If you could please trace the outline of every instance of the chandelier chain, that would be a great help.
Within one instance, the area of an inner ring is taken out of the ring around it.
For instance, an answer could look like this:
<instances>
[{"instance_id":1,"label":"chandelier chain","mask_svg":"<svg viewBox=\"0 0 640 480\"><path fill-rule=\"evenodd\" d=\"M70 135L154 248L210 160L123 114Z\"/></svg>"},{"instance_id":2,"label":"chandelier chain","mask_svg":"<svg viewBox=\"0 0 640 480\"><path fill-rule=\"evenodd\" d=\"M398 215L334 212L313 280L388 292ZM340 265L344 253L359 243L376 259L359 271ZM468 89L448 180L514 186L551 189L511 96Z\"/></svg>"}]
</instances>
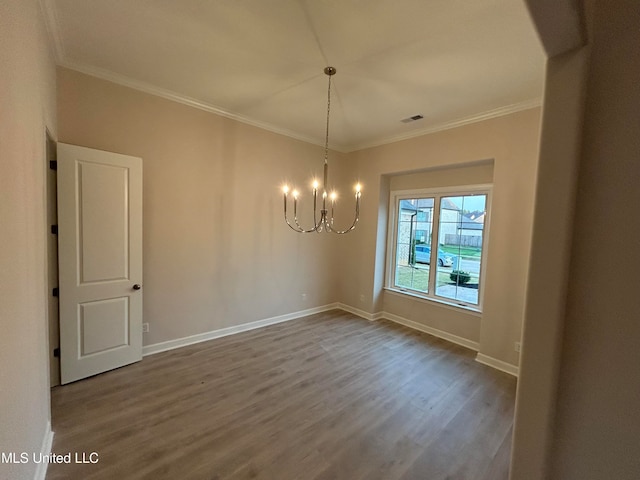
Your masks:
<instances>
[{"instance_id":1,"label":"chandelier chain","mask_svg":"<svg viewBox=\"0 0 640 480\"><path fill-rule=\"evenodd\" d=\"M329 121L330 117L331 95L331 75L328 75L329 79L328 88L327 114L326 124L325 147L325 152L324 161L326 165L328 162L329 140Z\"/></svg>"}]
</instances>

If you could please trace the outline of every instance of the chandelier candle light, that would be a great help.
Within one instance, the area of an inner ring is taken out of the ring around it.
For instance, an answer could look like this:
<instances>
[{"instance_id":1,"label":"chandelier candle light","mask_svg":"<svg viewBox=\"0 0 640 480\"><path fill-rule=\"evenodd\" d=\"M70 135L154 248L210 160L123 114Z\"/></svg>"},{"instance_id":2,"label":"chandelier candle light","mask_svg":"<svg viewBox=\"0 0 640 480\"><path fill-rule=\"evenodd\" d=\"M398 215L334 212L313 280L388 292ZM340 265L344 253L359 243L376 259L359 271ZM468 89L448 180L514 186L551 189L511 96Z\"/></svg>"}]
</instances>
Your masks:
<instances>
[{"instance_id":1,"label":"chandelier candle light","mask_svg":"<svg viewBox=\"0 0 640 480\"><path fill-rule=\"evenodd\" d=\"M322 206L319 220L317 214L318 206L317 202L319 184L317 180L314 180L312 185L313 191L313 226L308 229L304 229L300 224L297 215L297 208L299 192L294 189L291 193L293 197L293 225L287 214L288 196L290 192L289 187L286 185L282 188L284 196L284 217L287 224L290 228L299 233L310 233L315 232L319 233L323 231L338 234L345 234L350 232L355 229L359 219L359 215L361 191L361 187L358 183L355 188L355 217L350 227L344 230L339 230L334 227L334 211L337 194L335 191L328 194L327 188L328 178L328 164L329 120L331 97L331 78L336 72L335 67L326 67L323 72L329 77L325 145L322 196ZM331 202L331 208L330 217L328 214L327 201L328 197Z\"/></svg>"}]
</instances>

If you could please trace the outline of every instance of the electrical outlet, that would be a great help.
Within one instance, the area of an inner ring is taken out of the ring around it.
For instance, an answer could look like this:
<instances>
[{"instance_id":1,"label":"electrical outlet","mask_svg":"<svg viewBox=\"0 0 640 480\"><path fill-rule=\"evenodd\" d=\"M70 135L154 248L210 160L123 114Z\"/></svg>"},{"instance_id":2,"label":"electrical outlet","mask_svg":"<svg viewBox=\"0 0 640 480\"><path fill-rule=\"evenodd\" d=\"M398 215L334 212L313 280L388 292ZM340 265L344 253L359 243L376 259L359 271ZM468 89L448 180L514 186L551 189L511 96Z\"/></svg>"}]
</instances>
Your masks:
<instances>
[{"instance_id":1,"label":"electrical outlet","mask_svg":"<svg viewBox=\"0 0 640 480\"><path fill-rule=\"evenodd\" d=\"M305 301L307 299L307 295L306 293L302 293L301 296L303 301Z\"/></svg>"},{"instance_id":2,"label":"electrical outlet","mask_svg":"<svg viewBox=\"0 0 640 480\"><path fill-rule=\"evenodd\" d=\"M148 333L149 331L149 323L143 323L142 326L142 332L144 333Z\"/></svg>"},{"instance_id":3,"label":"electrical outlet","mask_svg":"<svg viewBox=\"0 0 640 480\"><path fill-rule=\"evenodd\" d=\"M521 343L519 342L515 342L514 346L514 350L519 353L521 350Z\"/></svg>"},{"instance_id":4,"label":"electrical outlet","mask_svg":"<svg viewBox=\"0 0 640 480\"><path fill-rule=\"evenodd\" d=\"M360 302L364 302L365 300L365 296L364 294L360 294L359 298L360 300Z\"/></svg>"}]
</instances>

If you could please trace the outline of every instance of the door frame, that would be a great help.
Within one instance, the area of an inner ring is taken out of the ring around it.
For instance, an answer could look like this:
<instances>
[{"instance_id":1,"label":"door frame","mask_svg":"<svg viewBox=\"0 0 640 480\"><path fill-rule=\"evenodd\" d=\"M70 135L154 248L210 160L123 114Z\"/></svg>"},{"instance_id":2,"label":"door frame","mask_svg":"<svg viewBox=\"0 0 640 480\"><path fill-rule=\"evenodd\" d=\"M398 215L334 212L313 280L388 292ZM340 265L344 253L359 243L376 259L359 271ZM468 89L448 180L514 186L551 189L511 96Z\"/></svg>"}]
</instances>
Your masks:
<instances>
[{"instance_id":1,"label":"door frame","mask_svg":"<svg viewBox=\"0 0 640 480\"><path fill-rule=\"evenodd\" d=\"M51 228L52 222L50 216L55 217L57 226L57 177L54 169L50 168L50 161L55 161L57 157L57 142L49 129L45 126L43 155L44 161L43 169L44 207L43 224L44 232L44 253L45 257L44 270L45 298L44 309L45 313L46 343L47 348L46 355L47 359L49 384L50 388L60 384L60 358L53 355L55 350L59 348L59 306L57 298L53 297L53 288L58 287L58 254L57 235L52 232ZM56 241L55 254L53 256L49 244L53 237ZM52 187L50 180L53 173L55 193L51 191ZM52 276L52 269L56 270Z\"/></svg>"}]
</instances>

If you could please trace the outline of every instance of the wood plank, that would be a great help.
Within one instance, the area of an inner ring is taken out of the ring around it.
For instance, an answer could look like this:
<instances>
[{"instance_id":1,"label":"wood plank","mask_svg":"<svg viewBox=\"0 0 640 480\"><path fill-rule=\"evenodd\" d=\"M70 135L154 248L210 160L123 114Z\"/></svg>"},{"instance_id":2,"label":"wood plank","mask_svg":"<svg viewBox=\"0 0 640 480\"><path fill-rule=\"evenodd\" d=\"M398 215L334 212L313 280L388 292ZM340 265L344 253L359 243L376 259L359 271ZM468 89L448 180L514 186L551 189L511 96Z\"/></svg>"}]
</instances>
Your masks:
<instances>
[{"instance_id":1,"label":"wood plank","mask_svg":"<svg viewBox=\"0 0 640 480\"><path fill-rule=\"evenodd\" d=\"M507 478L516 379L473 361L475 352L387 321L370 322L342 311L332 311L147 357L142 362L52 390L54 453L98 452L98 464L50 464L47 479L93 479L292 479L457 479L500 480Z\"/></svg>"}]
</instances>

